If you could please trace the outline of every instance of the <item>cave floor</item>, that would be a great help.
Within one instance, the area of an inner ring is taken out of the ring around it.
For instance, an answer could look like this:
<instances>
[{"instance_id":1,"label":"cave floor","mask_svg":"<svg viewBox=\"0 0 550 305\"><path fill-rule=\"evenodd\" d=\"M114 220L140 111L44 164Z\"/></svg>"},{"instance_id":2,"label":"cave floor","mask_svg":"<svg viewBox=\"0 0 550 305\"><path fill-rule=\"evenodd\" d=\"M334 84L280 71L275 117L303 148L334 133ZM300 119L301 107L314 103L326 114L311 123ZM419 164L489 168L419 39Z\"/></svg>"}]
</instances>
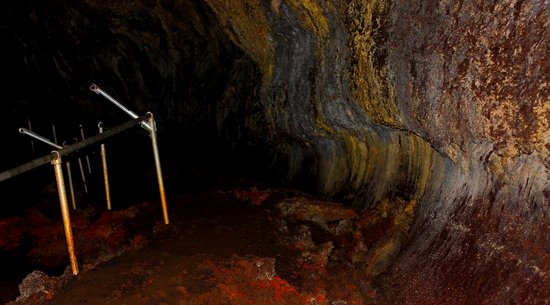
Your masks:
<instances>
[{"instance_id":1,"label":"cave floor","mask_svg":"<svg viewBox=\"0 0 550 305\"><path fill-rule=\"evenodd\" d=\"M375 293L371 289L363 268L366 263L366 245L359 239L358 226L362 216L350 208L322 201L299 192L267 188L245 183L238 186L213 188L169 198L171 223L165 226L161 220L160 204L154 201L116 211L103 211L96 215L90 212L73 215L73 224L81 269L79 276L73 277L67 268L62 276L50 276L37 272L30 274L19 287L21 295L14 304L374 304Z\"/></svg>"}]
</instances>

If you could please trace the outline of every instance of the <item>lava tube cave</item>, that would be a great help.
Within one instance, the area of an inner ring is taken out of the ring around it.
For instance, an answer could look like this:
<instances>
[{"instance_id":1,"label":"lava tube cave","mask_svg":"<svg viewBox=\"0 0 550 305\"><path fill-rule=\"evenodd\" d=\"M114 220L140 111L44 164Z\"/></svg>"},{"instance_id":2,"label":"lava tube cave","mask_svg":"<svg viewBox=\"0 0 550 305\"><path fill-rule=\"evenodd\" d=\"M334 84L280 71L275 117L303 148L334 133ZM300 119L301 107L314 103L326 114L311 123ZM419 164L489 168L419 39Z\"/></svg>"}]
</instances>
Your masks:
<instances>
[{"instance_id":1,"label":"lava tube cave","mask_svg":"<svg viewBox=\"0 0 550 305\"><path fill-rule=\"evenodd\" d=\"M16 131L39 134L59 147L93 140L100 132L114 134L103 143L86 147L56 163L56 177L48 158L38 167L0 182L0 304L315 304L320 305L459 304L550 304L550 0L459 0L455 1L399 0L272 0L86 1L38 1L4 1L1 12L2 62L0 129L2 140L0 175L32 160L50 154L53 148ZM70 225L64 228L56 179L64 178L69 203ZM154 114L156 125L153 121L121 131L120 125L148 112ZM94 83L130 110L125 113L89 88ZM80 273L70 263L65 234L71 230ZM168 211L160 207L164 179Z\"/></svg>"}]
</instances>

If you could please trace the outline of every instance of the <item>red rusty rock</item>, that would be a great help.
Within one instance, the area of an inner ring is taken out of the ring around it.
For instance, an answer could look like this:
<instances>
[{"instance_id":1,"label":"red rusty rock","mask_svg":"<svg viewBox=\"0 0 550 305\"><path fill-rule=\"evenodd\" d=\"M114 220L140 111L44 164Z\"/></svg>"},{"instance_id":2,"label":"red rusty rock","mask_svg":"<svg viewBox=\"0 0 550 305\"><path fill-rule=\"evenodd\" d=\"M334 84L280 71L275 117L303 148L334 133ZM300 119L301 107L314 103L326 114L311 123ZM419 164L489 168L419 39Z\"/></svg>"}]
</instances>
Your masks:
<instances>
[{"instance_id":1,"label":"red rusty rock","mask_svg":"<svg viewBox=\"0 0 550 305\"><path fill-rule=\"evenodd\" d=\"M67 268L64 274L58 277L51 277L40 271L34 271L25 277L19 286L20 296L14 301L7 304L12 305L37 305L44 304L53 299L58 290L72 277L69 268Z\"/></svg>"}]
</instances>

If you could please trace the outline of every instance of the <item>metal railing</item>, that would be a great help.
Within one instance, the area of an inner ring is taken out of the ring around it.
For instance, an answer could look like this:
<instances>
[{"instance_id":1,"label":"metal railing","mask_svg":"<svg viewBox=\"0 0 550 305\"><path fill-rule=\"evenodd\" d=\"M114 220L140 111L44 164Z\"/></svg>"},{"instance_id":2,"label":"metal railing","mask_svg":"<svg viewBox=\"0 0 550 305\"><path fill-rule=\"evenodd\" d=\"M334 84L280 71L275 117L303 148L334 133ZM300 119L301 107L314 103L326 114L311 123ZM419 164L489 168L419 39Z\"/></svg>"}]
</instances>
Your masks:
<instances>
[{"instance_id":1,"label":"metal railing","mask_svg":"<svg viewBox=\"0 0 550 305\"><path fill-rule=\"evenodd\" d=\"M62 169L63 157L67 156L95 144L101 143L101 153L107 204L107 208L111 210L111 201L106 156L104 141L139 124L148 131L151 140L163 215L164 223L169 225L169 219L164 185L157 142L156 125L153 114L149 112L142 116L138 116L134 113L126 108L100 88L93 84L90 88L94 92L102 95L134 118L109 130L103 130L103 123L98 123L99 133L86 139L82 133L82 141L64 147L50 141L50 140L24 128L20 128L20 132L45 143L56 149L49 154L35 159L29 162L0 173L0 182L4 181L48 163L53 164L62 215L64 229L71 268L74 275L78 274L79 270L75 250L67 198L65 183ZM66 162L73 206L73 208L76 208L70 168L70 163Z\"/></svg>"},{"instance_id":2,"label":"metal railing","mask_svg":"<svg viewBox=\"0 0 550 305\"><path fill-rule=\"evenodd\" d=\"M19 131L22 135L23 134L27 135L42 142L55 148L56 149L63 149L63 147L56 144L56 140L55 139L53 143L48 139L31 131L24 128L20 128ZM66 163L68 179L69 179L69 185L72 203L73 209L76 209L76 203L74 190L72 176L71 165L69 161L66 162ZM54 128L54 137L56 137L55 130ZM85 186L86 186L85 181L84 179L83 181Z\"/></svg>"}]
</instances>

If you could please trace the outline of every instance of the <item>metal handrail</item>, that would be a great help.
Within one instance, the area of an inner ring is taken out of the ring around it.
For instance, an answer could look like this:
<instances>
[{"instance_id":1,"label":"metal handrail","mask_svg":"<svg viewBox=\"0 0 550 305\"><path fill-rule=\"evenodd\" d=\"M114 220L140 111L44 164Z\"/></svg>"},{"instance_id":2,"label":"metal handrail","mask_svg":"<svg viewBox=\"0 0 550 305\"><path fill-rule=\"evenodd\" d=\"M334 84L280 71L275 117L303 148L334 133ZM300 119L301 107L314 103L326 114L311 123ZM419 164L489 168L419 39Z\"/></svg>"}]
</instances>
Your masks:
<instances>
[{"instance_id":1,"label":"metal handrail","mask_svg":"<svg viewBox=\"0 0 550 305\"><path fill-rule=\"evenodd\" d=\"M67 246L72 272L75 275L79 273L78 264L76 256L68 208L67 196L62 171L62 157L78 151L95 144L103 142L107 139L132 127L139 124L143 126L155 126L155 122L152 113L148 112L147 114L133 119L106 131L102 131L96 135L69 146L62 147L26 129L20 129L21 132L47 143L59 149L52 151L51 154L41 157L19 166L0 173L0 182L8 179L33 169L50 162L54 167L60 203ZM156 132L155 128L148 128L152 144L153 151L163 214L165 224L169 224L169 220L165 193L158 150ZM105 161L104 147L102 144L102 157ZM108 199L108 207L110 210L110 199ZM106 176L106 166L104 172ZM73 198L73 208L75 206ZM106 187L108 183L106 179Z\"/></svg>"},{"instance_id":2,"label":"metal handrail","mask_svg":"<svg viewBox=\"0 0 550 305\"><path fill-rule=\"evenodd\" d=\"M104 132L85 139L79 142L59 150L60 156L65 156L70 154L81 150L89 146L102 142L107 139L115 135L125 131L136 125L140 124L141 122L150 118L152 114L148 112L148 113L139 117L126 122L119 125Z\"/></svg>"},{"instance_id":3,"label":"metal handrail","mask_svg":"<svg viewBox=\"0 0 550 305\"><path fill-rule=\"evenodd\" d=\"M20 128L19 131L22 134L24 134L36 139L57 149L62 149L63 147L57 144L55 139L53 143L48 139L31 131L24 128ZM72 179L71 166L68 160L66 164L67 169L67 173L69 181L70 191L72 202L73 209L76 209L76 202ZM86 182L81 166L81 171L83 179L84 186L87 192ZM55 127L54 129L54 138L56 138Z\"/></svg>"},{"instance_id":4,"label":"metal handrail","mask_svg":"<svg viewBox=\"0 0 550 305\"><path fill-rule=\"evenodd\" d=\"M148 113L147 114L119 125L102 133L86 139L72 145L66 147L62 147L46 139L54 147L58 148L59 156L65 156L83 149L91 145L101 142L138 124L152 116L152 114ZM4 181L21 174L48 163L52 161L52 155L48 154L16 167L0 173L0 182Z\"/></svg>"},{"instance_id":5,"label":"metal handrail","mask_svg":"<svg viewBox=\"0 0 550 305\"><path fill-rule=\"evenodd\" d=\"M134 118L138 118L137 114L136 114L132 111L123 105L110 95L98 86L95 84L90 85L90 90L97 94L101 95L118 107L125 112L131 117ZM141 122L140 125L148 131L152 131L152 126L151 126L145 122Z\"/></svg>"},{"instance_id":6,"label":"metal handrail","mask_svg":"<svg viewBox=\"0 0 550 305\"><path fill-rule=\"evenodd\" d=\"M51 154L49 154L35 159L31 161L0 173L0 182L7 180L20 174L22 174L26 172L41 166L50 162L51 160Z\"/></svg>"},{"instance_id":7,"label":"metal handrail","mask_svg":"<svg viewBox=\"0 0 550 305\"><path fill-rule=\"evenodd\" d=\"M30 130L24 128L20 128L19 131L22 134L24 134L43 142L57 149L62 149L63 147L53 142L46 138L35 133Z\"/></svg>"}]
</instances>

